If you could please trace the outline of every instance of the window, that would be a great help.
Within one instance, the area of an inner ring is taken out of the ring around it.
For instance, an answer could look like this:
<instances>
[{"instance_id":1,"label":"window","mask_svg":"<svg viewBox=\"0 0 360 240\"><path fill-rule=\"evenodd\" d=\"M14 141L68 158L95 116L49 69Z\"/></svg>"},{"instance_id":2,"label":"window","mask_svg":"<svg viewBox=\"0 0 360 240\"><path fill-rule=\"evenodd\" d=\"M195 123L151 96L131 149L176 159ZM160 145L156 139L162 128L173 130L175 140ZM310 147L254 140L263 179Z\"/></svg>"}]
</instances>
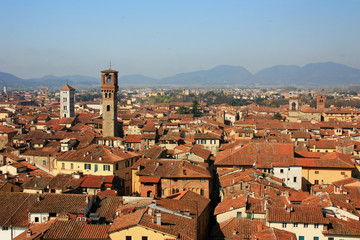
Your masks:
<instances>
[{"instance_id":1,"label":"window","mask_svg":"<svg viewBox=\"0 0 360 240\"><path fill-rule=\"evenodd\" d=\"M35 222L39 222L39 217L35 217L34 220Z\"/></svg>"},{"instance_id":2,"label":"window","mask_svg":"<svg viewBox=\"0 0 360 240\"><path fill-rule=\"evenodd\" d=\"M298 227L298 223L294 223L293 226L294 227Z\"/></svg>"},{"instance_id":3,"label":"window","mask_svg":"<svg viewBox=\"0 0 360 240\"><path fill-rule=\"evenodd\" d=\"M201 140L201 144L206 144L206 140Z\"/></svg>"},{"instance_id":4,"label":"window","mask_svg":"<svg viewBox=\"0 0 360 240\"><path fill-rule=\"evenodd\" d=\"M72 169L74 169L74 164L72 162L70 165L71 170Z\"/></svg>"},{"instance_id":5,"label":"window","mask_svg":"<svg viewBox=\"0 0 360 240\"><path fill-rule=\"evenodd\" d=\"M109 93L109 98L111 98L111 93Z\"/></svg>"},{"instance_id":6,"label":"window","mask_svg":"<svg viewBox=\"0 0 360 240\"><path fill-rule=\"evenodd\" d=\"M304 228L308 228L308 223L304 223Z\"/></svg>"},{"instance_id":7,"label":"window","mask_svg":"<svg viewBox=\"0 0 360 240\"><path fill-rule=\"evenodd\" d=\"M67 98L65 96L63 99L63 102L67 102Z\"/></svg>"},{"instance_id":8,"label":"window","mask_svg":"<svg viewBox=\"0 0 360 240\"><path fill-rule=\"evenodd\" d=\"M129 167L130 165L129 161L127 160L125 164L126 167Z\"/></svg>"},{"instance_id":9,"label":"window","mask_svg":"<svg viewBox=\"0 0 360 240\"><path fill-rule=\"evenodd\" d=\"M126 235L125 240L132 240L132 236L127 236Z\"/></svg>"},{"instance_id":10,"label":"window","mask_svg":"<svg viewBox=\"0 0 360 240\"><path fill-rule=\"evenodd\" d=\"M84 169L87 170L91 170L91 164L84 164Z\"/></svg>"},{"instance_id":11,"label":"window","mask_svg":"<svg viewBox=\"0 0 360 240\"><path fill-rule=\"evenodd\" d=\"M315 174L319 174L319 171L315 171Z\"/></svg>"},{"instance_id":12,"label":"window","mask_svg":"<svg viewBox=\"0 0 360 240\"><path fill-rule=\"evenodd\" d=\"M43 164L41 165L46 166L46 160L43 160Z\"/></svg>"},{"instance_id":13,"label":"window","mask_svg":"<svg viewBox=\"0 0 360 240\"><path fill-rule=\"evenodd\" d=\"M237 218L242 218L242 212L237 212Z\"/></svg>"},{"instance_id":14,"label":"window","mask_svg":"<svg viewBox=\"0 0 360 240\"><path fill-rule=\"evenodd\" d=\"M287 227L287 223L282 223L282 228L286 228Z\"/></svg>"},{"instance_id":15,"label":"window","mask_svg":"<svg viewBox=\"0 0 360 240\"><path fill-rule=\"evenodd\" d=\"M299 240L305 240L305 237L303 236L299 236Z\"/></svg>"},{"instance_id":16,"label":"window","mask_svg":"<svg viewBox=\"0 0 360 240\"><path fill-rule=\"evenodd\" d=\"M328 237L328 240L334 240L334 238L332 237Z\"/></svg>"},{"instance_id":17,"label":"window","mask_svg":"<svg viewBox=\"0 0 360 240\"><path fill-rule=\"evenodd\" d=\"M200 189L200 195L203 196L204 196L204 190L202 189Z\"/></svg>"},{"instance_id":18,"label":"window","mask_svg":"<svg viewBox=\"0 0 360 240\"><path fill-rule=\"evenodd\" d=\"M67 106L63 106L63 109L66 110L67 110Z\"/></svg>"},{"instance_id":19,"label":"window","mask_svg":"<svg viewBox=\"0 0 360 240\"><path fill-rule=\"evenodd\" d=\"M8 227L3 226L2 229L2 231L8 231Z\"/></svg>"},{"instance_id":20,"label":"window","mask_svg":"<svg viewBox=\"0 0 360 240\"><path fill-rule=\"evenodd\" d=\"M62 163L62 169L65 169L65 163Z\"/></svg>"},{"instance_id":21,"label":"window","mask_svg":"<svg viewBox=\"0 0 360 240\"><path fill-rule=\"evenodd\" d=\"M107 105L106 109L108 110L106 111L110 111L110 105Z\"/></svg>"},{"instance_id":22,"label":"window","mask_svg":"<svg viewBox=\"0 0 360 240\"><path fill-rule=\"evenodd\" d=\"M106 76L106 81L107 83L111 83L112 81L111 76L112 75L108 74ZM127 240L131 240L131 238L129 239L125 239Z\"/></svg>"},{"instance_id":23,"label":"window","mask_svg":"<svg viewBox=\"0 0 360 240\"><path fill-rule=\"evenodd\" d=\"M345 172L341 172L341 175L345 175Z\"/></svg>"},{"instance_id":24,"label":"window","mask_svg":"<svg viewBox=\"0 0 360 240\"><path fill-rule=\"evenodd\" d=\"M315 184L319 184L319 180L315 180L315 182L314 180Z\"/></svg>"},{"instance_id":25,"label":"window","mask_svg":"<svg viewBox=\"0 0 360 240\"><path fill-rule=\"evenodd\" d=\"M115 168L117 170L119 170L119 167L118 163L116 163Z\"/></svg>"},{"instance_id":26,"label":"window","mask_svg":"<svg viewBox=\"0 0 360 240\"><path fill-rule=\"evenodd\" d=\"M110 165L103 165L103 170L106 171L110 171Z\"/></svg>"},{"instance_id":27,"label":"window","mask_svg":"<svg viewBox=\"0 0 360 240\"><path fill-rule=\"evenodd\" d=\"M293 182L297 182L297 177L293 177Z\"/></svg>"},{"instance_id":28,"label":"window","mask_svg":"<svg viewBox=\"0 0 360 240\"><path fill-rule=\"evenodd\" d=\"M313 240L319 240L319 237L314 237Z\"/></svg>"},{"instance_id":29,"label":"window","mask_svg":"<svg viewBox=\"0 0 360 240\"><path fill-rule=\"evenodd\" d=\"M285 171L282 169L280 169L280 173L283 173Z\"/></svg>"},{"instance_id":30,"label":"window","mask_svg":"<svg viewBox=\"0 0 360 240\"><path fill-rule=\"evenodd\" d=\"M97 172L98 170L98 165L96 164L95 163L94 172Z\"/></svg>"},{"instance_id":31,"label":"window","mask_svg":"<svg viewBox=\"0 0 360 240\"><path fill-rule=\"evenodd\" d=\"M314 224L314 228L319 228L319 224Z\"/></svg>"},{"instance_id":32,"label":"window","mask_svg":"<svg viewBox=\"0 0 360 240\"><path fill-rule=\"evenodd\" d=\"M185 178L182 179L184 183L185 182L188 180Z\"/></svg>"},{"instance_id":33,"label":"window","mask_svg":"<svg viewBox=\"0 0 360 240\"><path fill-rule=\"evenodd\" d=\"M202 178L201 177L200 182L205 182L205 180L206 179Z\"/></svg>"},{"instance_id":34,"label":"window","mask_svg":"<svg viewBox=\"0 0 360 240\"><path fill-rule=\"evenodd\" d=\"M148 240L148 237L146 236L142 236L142 240Z\"/></svg>"},{"instance_id":35,"label":"window","mask_svg":"<svg viewBox=\"0 0 360 240\"><path fill-rule=\"evenodd\" d=\"M216 144L216 140L210 140L211 145L212 144Z\"/></svg>"}]
</instances>

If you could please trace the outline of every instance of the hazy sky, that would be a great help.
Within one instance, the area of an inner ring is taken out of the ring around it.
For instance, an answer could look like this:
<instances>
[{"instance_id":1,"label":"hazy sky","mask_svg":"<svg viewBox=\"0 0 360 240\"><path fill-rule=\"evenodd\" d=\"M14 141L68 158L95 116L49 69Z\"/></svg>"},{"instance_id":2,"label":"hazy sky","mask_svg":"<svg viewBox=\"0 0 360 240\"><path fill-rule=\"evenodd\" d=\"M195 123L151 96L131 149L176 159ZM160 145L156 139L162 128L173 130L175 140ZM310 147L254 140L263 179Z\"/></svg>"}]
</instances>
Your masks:
<instances>
[{"instance_id":1,"label":"hazy sky","mask_svg":"<svg viewBox=\"0 0 360 240\"><path fill-rule=\"evenodd\" d=\"M360 68L360 1L318 0L285 0L281 1L231 0L219 1L183 0L179 1L167 0L160 1L150 0L137 1L77 0L45 1L31 0L0 0L0 71L7 72L23 78L40 77L51 73L58 76L77 74L99 77L101 70L109 68L109 60L120 75L135 74L142 74L152 77L164 77L183 72L203 70L226 64L244 67L254 73L266 67L277 65L303 65L314 62L332 61Z\"/></svg>"}]
</instances>

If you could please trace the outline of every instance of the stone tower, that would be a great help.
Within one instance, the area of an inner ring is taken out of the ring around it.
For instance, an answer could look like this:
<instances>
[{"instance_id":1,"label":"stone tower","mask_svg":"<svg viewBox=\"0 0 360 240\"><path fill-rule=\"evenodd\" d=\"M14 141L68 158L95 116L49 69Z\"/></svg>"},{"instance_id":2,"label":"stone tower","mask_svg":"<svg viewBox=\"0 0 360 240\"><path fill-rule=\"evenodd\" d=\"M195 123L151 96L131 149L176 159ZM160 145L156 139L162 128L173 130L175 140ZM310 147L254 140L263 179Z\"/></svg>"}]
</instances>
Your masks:
<instances>
[{"instance_id":1,"label":"stone tower","mask_svg":"<svg viewBox=\"0 0 360 240\"><path fill-rule=\"evenodd\" d=\"M325 111L325 102L326 98L325 95L321 94L318 94L317 97L317 110L321 111Z\"/></svg>"},{"instance_id":2,"label":"stone tower","mask_svg":"<svg viewBox=\"0 0 360 240\"><path fill-rule=\"evenodd\" d=\"M118 71L113 70L111 69L101 71L101 81L102 103L102 111L103 121L102 132L104 137L111 137L118 136L117 115L117 104L118 82Z\"/></svg>"},{"instance_id":3,"label":"stone tower","mask_svg":"<svg viewBox=\"0 0 360 240\"><path fill-rule=\"evenodd\" d=\"M298 111L299 109L299 101L298 97L293 96L295 97L290 97L289 100L289 111Z\"/></svg>"},{"instance_id":4,"label":"stone tower","mask_svg":"<svg viewBox=\"0 0 360 240\"><path fill-rule=\"evenodd\" d=\"M60 90L60 118L64 118L73 117L75 116L74 105L75 91L76 90L67 84L62 88Z\"/></svg>"}]
</instances>

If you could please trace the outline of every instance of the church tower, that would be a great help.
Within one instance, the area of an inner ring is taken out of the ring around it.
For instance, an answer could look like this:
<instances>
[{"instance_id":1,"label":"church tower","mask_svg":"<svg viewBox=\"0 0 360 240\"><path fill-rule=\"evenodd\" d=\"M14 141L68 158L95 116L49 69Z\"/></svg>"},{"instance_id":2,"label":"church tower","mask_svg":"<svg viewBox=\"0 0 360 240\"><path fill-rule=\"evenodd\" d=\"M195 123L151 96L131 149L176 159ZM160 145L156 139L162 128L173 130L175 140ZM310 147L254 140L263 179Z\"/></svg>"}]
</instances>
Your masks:
<instances>
[{"instance_id":1,"label":"church tower","mask_svg":"<svg viewBox=\"0 0 360 240\"><path fill-rule=\"evenodd\" d=\"M75 117L74 104L75 93L75 89L70 86L67 84L62 88L60 90L60 118L64 118Z\"/></svg>"},{"instance_id":2,"label":"church tower","mask_svg":"<svg viewBox=\"0 0 360 240\"><path fill-rule=\"evenodd\" d=\"M317 110L321 111L325 111L325 102L326 98L325 95L321 94L318 94L317 97Z\"/></svg>"},{"instance_id":3,"label":"church tower","mask_svg":"<svg viewBox=\"0 0 360 240\"><path fill-rule=\"evenodd\" d=\"M102 115L103 119L102 132L104 137L111 137L118 136L117 115L117 104L118 82L118 71L113 70L111 69L101 71L101 81L102 103Z\"/></svg>"}]
</instances>

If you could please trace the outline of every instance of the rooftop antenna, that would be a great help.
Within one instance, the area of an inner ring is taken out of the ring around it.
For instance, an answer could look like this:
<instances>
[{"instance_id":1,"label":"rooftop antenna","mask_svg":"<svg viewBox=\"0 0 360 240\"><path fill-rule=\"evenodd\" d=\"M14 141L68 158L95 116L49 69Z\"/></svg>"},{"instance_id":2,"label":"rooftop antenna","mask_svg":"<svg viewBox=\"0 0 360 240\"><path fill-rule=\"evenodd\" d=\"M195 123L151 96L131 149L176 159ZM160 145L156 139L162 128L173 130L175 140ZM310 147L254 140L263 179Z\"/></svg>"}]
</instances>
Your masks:
<instances>
[{"instance_id":1,"label":"rooftop antenna","mask_svg":"<svg viewBox=\"0 0 360 240\"><path fill-rule=\"evenodd\" d=\"M111 69L112 63L111 65L111 61L110 59L109 69Z\"/></svg>"}]
</instances>

